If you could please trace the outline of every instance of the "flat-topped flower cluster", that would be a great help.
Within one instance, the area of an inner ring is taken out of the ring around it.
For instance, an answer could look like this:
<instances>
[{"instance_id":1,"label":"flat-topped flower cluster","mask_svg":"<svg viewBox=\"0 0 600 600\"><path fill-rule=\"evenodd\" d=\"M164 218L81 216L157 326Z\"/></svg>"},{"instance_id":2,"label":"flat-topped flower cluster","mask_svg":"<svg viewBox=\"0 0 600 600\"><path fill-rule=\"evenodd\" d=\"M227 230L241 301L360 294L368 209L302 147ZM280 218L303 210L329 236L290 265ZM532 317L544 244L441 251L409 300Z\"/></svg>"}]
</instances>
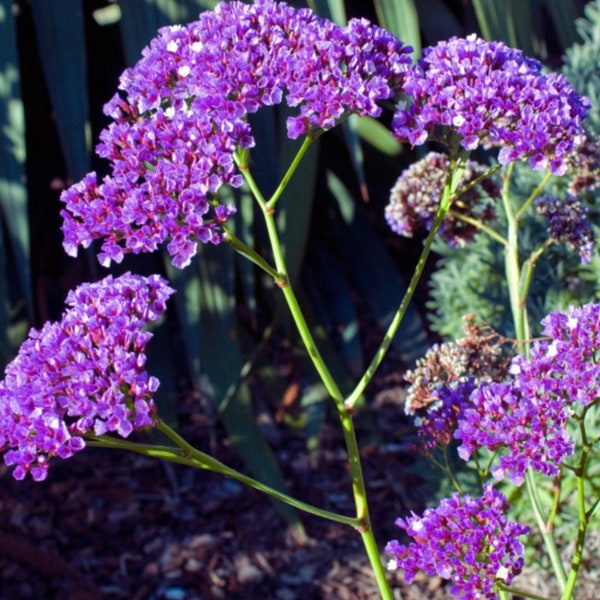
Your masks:
<instances>
[{"instance_id":1,"label":"flat-topped flower cluster","mask_svg":"<svg viewBox=\"0 0 600 600\"><path fill-rule=\"evenodd\" d=\"M108 277L96 283L82 285L69 293L66 302L68 306L60 322L45 324L41 330L32 330L13 361L6 367L4 380L0 382L0 450L8 449L4 457L6 464L15 467L13 474L16 479L23 479L29 472L35 480L46 479L49 457L67 458L86 446L81 436L89 432L98 435L113 431L126 438L134 429L153 425L154 394L159 384L158 379L147 374L145 348L152 334L144 329L147 324L158 320L166 308L166 302L173 291L159 276L144 277L126 274L117 278Z\"/></svg>"},{"instance_id":2,"label":"flat-topped flower cluster","mask_svg":"<svg viewBox=\"0 0 600 600\"><path fill-rule=\"evenodd\" d=\"M421 570L428 576L438 576L451 581L450 592L454 597L474 600L478 598L493 600L497 598L495 585L498 581L508 586L522 570L524 548L518 537L527 533L529 528L506 518L508 503L504 495L486 483L483 495L478 498L456 493L450 498L443 499L437 508L425 510L422 516L414 514L406 519L399 518L395 523L415 540L406 546L394 540L387 544L386 552L391 555L390 568L403 570L406 581L410 584Z\"/></svg>"},{"instance_id":3,"label":"flat-topped flower cluster","mask_svg":"<svg viewBox=\"0 0 600 600\"><path fill-rule=\"evenodd\" d=\"M436 128L455 131L460 137L460 145L466 150L473 150L479 146L500 148L499 161L502 165L527 157L533 169L549 168L554 174L563 174L567 168L571 153L582 144L585 138L582 123L591 105L589 100L579 95L562 74L542 74L542 63L524 56L520 50L510 48L501 42L487 42L474 35L465 38L451 38L423 51L423 57L406 76L403 90L408 97L408 104L400 107L394 118L393 129L397 136L416 146L444 131L436 132Z\"/></svg>"},{"instance_id":4,"label":"flat-topped flower cluster","mask_svg":"<svg viewBox=\"0 0 600 600\"><path fill-rule=\"evenodd\" d=\"M259 0L251 5L239 2L223 3L188 25L163 28L143 53L141 60L120 78L120 91L104 109L114 122L102 133L98 153L110 162L111 173L98 182L95 172L63 193L64 245L68 254L76 255L79 244L87 248L94 239L104 239L99 259L103 265L121 261L124 253L154 252L166 239L175 266L185 267L196 252L198 242L220 243L223 224L235 208L219 204L216 195L223 184L240 185L243 181L233 159L237 149L255 146L247 116L261 107L280 103L284 97L289 106L298 107L298 115L288 118L288 134L292 139L304 134L313 136L334 126L350 114L380 116L380 101L394 98L411 63L408 47L384 30L362 20L353 20L343 28L304 9L298 10L275 0Z\"/></svg>"}]
</instances>

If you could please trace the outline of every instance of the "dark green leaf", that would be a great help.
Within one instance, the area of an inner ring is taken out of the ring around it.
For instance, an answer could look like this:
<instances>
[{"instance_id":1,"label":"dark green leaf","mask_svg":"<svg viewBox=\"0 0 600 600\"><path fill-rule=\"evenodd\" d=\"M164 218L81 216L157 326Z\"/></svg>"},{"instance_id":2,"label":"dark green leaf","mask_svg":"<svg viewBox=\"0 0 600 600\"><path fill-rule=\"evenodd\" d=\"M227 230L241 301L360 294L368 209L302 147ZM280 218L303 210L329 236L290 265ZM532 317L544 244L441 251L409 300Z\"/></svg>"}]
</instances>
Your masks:
<instances>
[{"instance_id":1,"label":"dark green leaf","mask_svg":"<svg viewBox=\"0 0 600 600\"><path fill-rule=\"evenodd\" d=\"M0 0L0 367L11 359L27 328L27 316L30 321L33 316L33 298L31 284L30 253L30 242L27 205L27 193L25 185L25 161L26 157L24 111L20 93L20 79L12 4L11 0Z\"/></svg>"},{"instance_id":2,"label":"dark green leaf","mask_svg":"<svg viewBox=\"0 0 600 600\"><path fill-rule=\"evenodd\" d=\"M347 264L352 266L349 270L350 275L382 327L387 328L407 288L401 280L391 259L388 255L381 241L366 219L363 208L355 202L342 182L334 174L328 173L328 186L337 201L346 226L340 236L341 249ZM394 337L393 344L403 360L410 362L425 352L428 346L426 333L418 314L410 304L403 321Z\"/></svg>"},{"instance_id":3,"label":"dark green leaf","mask_svg":"<svg viewBox=\"0 0 600 600\"><path fill-rule=\"evenodd\" d=\"M156 35L159 28L167 25L187 23L198 18L198 14L205 10L212 10L220 0L119 0L122 14L122 36L127 65L133 65L139 60L141 51Z\"/></svg>"},{"instance_id":4,"label":"dark green leaf","mask_svg":"<svg viewBox=\"0 0 600 600\"><path fill-rule=\"evenodd\" d=\"M75 182L89 171L90 132L88 118L88 107L85 30L81 0L64 0L60 2L32 2L31 6L46 84L49 92L58 133L70 178Z\"/></svg>"}]
</instances>

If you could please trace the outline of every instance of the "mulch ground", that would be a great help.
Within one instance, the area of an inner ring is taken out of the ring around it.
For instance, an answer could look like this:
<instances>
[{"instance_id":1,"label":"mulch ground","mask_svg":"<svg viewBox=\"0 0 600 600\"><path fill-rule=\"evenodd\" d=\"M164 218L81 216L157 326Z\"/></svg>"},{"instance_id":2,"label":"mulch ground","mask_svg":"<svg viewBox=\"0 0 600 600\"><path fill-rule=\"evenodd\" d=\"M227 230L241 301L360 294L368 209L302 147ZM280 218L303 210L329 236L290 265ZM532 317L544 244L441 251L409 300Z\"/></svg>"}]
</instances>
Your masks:
<instances>
[{"instance_id":1,"label":"mulch ground","mask_svg":"<svg viewBox=\"0 0 600 600\"><path fill-rule=\"evenodd\" d=\"M290 600L303 599L376 600L379 596L358 536L349 528L302 514L306 536L293 536L271 503L258 493L216 474L186 468L123 452L89 448L67 461L56 460L45 483L15 482L4 465L0 469L0 598L8 600L177 600L240 599ZM370 406L382 434L382 443L363 447L364 463L376 536L381 545L400 534L393 521L411 510L421 511L429 493L423 464L399 445L411 432L402 411L402 392L394 378L379 384ZM327 509L352 514L352 501L339 431L334 421L326 425L322 434L323 446L319 459L308 459L302 437L276 420L273 415L263 409L259 420L268 430L273 449L280 460L290 490L301 499ZM223 436L211 429L198 408L198 400L192 397L182 404L181 424L186 438L199 448L213 447L221 461L243 469L240 459ZM449 598L439 578L422 579L407 587L397 573L389 573L396 597L412 600ZM578 600L597 599L598 551L578 593ZM558 598L543 577L531 575L527 588Z\"/></svg>"}]
</instances>

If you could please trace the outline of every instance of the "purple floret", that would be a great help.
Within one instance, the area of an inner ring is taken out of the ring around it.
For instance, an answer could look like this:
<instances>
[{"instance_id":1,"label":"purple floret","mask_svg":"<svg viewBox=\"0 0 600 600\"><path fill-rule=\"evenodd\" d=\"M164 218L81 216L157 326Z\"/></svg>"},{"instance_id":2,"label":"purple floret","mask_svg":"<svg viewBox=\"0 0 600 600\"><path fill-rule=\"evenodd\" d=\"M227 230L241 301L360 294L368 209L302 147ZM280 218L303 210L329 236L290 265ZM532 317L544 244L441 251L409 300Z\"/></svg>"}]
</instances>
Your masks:
<instances>
[{"instance_id":1,"label":"purple floret","mask_svg":"<svg viewBox=\"0 0 600 600\"><path fill-rule=\"evenodd\" d=\"M526 471L530 467L548 476L557 475L561 461L573 453L573 444L565 428L571 412L562 397L555 397L553 392L557 387L553 382L544 380L540 362L530 362L520 357L512 363L511 372L516 376L519 368L518 377L512 382L484 384L470 395L470 406L459 417L455 438L463 440L458 452L463 460L468 460L473 452L482 447L500 454L499 463L492 468L492 475L500 481L507 476L514 485L522 485Z\"/></svg>"}]
</instances>

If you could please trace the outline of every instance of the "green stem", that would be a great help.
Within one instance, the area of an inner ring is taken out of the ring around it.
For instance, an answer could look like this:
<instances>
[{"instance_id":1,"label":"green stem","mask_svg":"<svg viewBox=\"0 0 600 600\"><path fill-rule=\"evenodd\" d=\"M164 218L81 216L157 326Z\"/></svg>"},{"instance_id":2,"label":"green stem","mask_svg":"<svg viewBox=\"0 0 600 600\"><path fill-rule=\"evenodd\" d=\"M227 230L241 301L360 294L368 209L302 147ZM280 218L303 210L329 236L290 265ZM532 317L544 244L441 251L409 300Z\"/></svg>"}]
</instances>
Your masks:
<instances>
[{"instance_id":1,"label":"green stem","mask_svg":"<svg viewBox=\"0 0 600 600\"><path fill-rule=\"evenodd\" d=\"M446 476L450 479L451 483L457 492L463 496L464 492L460 484L454 475L449 463L447 451L447 448L444 448L443 452L444 462L444 466L443 470Z\"/></svg>"},{"instance_id":2,"label":"green stem","mask_svg":"<svg viewBox=\"0 0 600 600\"><path fill-rule=\"evenodd\" d=\"M526 352L524 341L529 338L526 323L526 308L521 302L520 286L521 272L519 259L518 244L518 221L515 216L511 203L509 185L514 163L511 163L508 168L502 191L502 199L507 221L507 244L505 248L505 268L512 316L515 329L515 336L519 343L519 352Z\"/></svg>"},{"instance_id":3,"label":"green stem","mask_svg":"<svg viewBox=\"0 0 600 600\"><path fill-rule=\"evenodd\" d=\"M344 404L344 398L322 357L311 334L290 282L274 216L275 206L312 141L308 136L302 145L275 191L269 200L265 201L242 156L233 156L243 176L260 207L264 218L278 276L275 280L281 289L284 297L301 338L315 368L338 410L348 457L354 501L357 515L353 525L360 533L383 600L394 600L377 547L373 533L368 507L367 497L358 444L351 413ZM360 527L354 526L359 521Z\"/></svg>"},{"instance_id":4,"label":"green stem","mask_svg":"<svg viewBox=\"0 0 600 600\"><path fill-rule=\"evenodd\" d=\"M308 135L304 140L299 150L295 156L275 191L267 203L267 207L271 210L273 210L278 200L284 191L302 159L314 140Z\"/></svg>"},{"instance_id":5,"label":"green stem","mask_svg":"<svg viewBox=\"0 0 600 600\"><path fill-rule=\"evenodd\" d=\"M551 600L546 597L542 596L529 592L520 589L502 585L501 589L516 596L527 598L530 598L534 600Z\"/></svg>"},{"instance_id":6,"label":"green stem","mask_svg":"<svg viewBox=\"0 0 600 600\"><path fill-rule=\"evenodd\" d=\"M224 241L228 243L233 249L259 267L274 279L276 283L281 283L281 274L276 271L265 259L252 248L243 242L232 232L225 226L222 226L224 233Z\"/></svg>"},{"instance_id":7,"label":"green stem","mask_svg":"<svg viewBox=\"0 0 600 600\"><path fill-rule=\"evenodd\" d=\"M448 214L453 216L455 219L460 220L473 226L477 228L481 231L489 235L493 239L494 239L502 245L504 246L509 242L502 235L490 227L486 225L477 219L450 209Z\"/></svg>"},{"instance_id":8,"label":"green stem","mask_svg":"<svg viewBox=\"0 0 600 600\"><path fill-rule=\"evenodd\" d=\"M572 598L578 575L581 566L582 558L585 546L585 539L590 518L593 513L593 508L586 512L585 503L585 492L584 488L586 464L590 453L593 447L588 438L585 426L585 418L587 411L591 405L585 408L583 413L579 419L579 424L582 449L581 458L575 471L577 484L578 533L575 542L575 548L567 580L560 600L569 600Z\"/></svg>"},{"instance_id":9,"label":"green stem","mask_svg":"<svg viewBox=\"0 0 600 600\"><path fill-rule=\"evenodd\" d=\"M557 546L551 531L547 526L543 513L541 501L539 497L533 470L530 467L526 472L525 476L526 486L536 521L550 560L552 567L561 589L564 590L566 585L567 580L565 570L559 554Z\"/></svg>"},{"instance_id":10,"label":"green stem","mask_svg":"<svg viewBox=\"0 0 600 600\"><path fill-rule=\"evenodd\" d=\"M514 163L508 166L502 192L502 198L508 225L507 245L505 252L505 269L511 308L515 330L515 336L519 344L519 351L528 356L528 347L525 342L530 338L526 307L526 300L532 276L534 262L527 266L522 276L518 248L518 231L519 219L524 213L523 206L515 215L510 198L510 181ZM525 474L526 487L537 524L539 529L554 572L562 591L566 588L566 574L553 536L543 515L542 505L537 488L533 470L529 468ZM530 205L533 200L541 190L544 185L540 184L525 203L525 207ZM548 173L542 183L546 183L549 177Z\"/></svg>"},{"instance_id":11,"label":"green stem","mask_svg":"<svg viewBox=\"0 0 600 600\"><path fill-rule=\"evenodd\" d=\"M575 541L575 549L567 579L562 593L561 600L570 600L573 596L573 592L576 584L585 545L585 539L587 530L588 520L587 514L585 508L584 484L583 469L578 473L577 480L577 494L578 516L578 530L577 537ZM584 451L582 458L582 462L581 466L584 467L587 456Z\"/></svg>"},{"instance_id":12,"label":"green stem","mask_svg":"<svg viewBox=\"0 0 600 600\"><path fill-rule=\"evenodd\" d=\"M87 445L98 447L125 450L175 463L215 472L236 480L250 487L303 511L332 521L351 526L360 531L361 523L358 519L327 511L301 501L243 474L219 461L213 457L193 447L167 425L159 420L157 426L160 431L176 444L176 447L145 444L141 444L107 436L91 436L87 441Z\"/></svg>"},{"instance_id":13,"label":"green stem","mask_svg":"<svg viewBox=\"0 0 600 600\"><path fill-rule=\"evenodd\" d=\"M325 363L317 347L291 285L286 278L287 283L280 286L285 299L302 341L315 368L337 408L342 428L348 458L357 518L362 524L359 530L382 597L386 600L392 600L393 596L377 548L372 529L368 506L367 497L358 444L351 412L345 405L343 396ZM263 204L263 214L267 229L277 270L287 276L287 270L273 213L267 206Z\"/></svg>"},{"instance_id":14,"label":"green stem","mask_svg":"<svg viewBox=\"0 0 600 600\"><path fill-rule=\"evenodd\" d=\"M247 163L242 159L238 153L234 153L233 158L252 194L261 207L265 205L266 201L249 170Z\"/></svg>"},{"instance_id":15,"label":"green stem","mask_svg":"<svg viewBox=\"0 0 600 600\"><path fill-rule=\"evenodd\" d=\"M352 408L361 396L383 360L390 346L417 287L430 253L435 236L444 217L450 208L455 191L459 183L466 164L468 154L462 154L455 160L451 159L448 174L438 209L432 226L424 242L424 246L404 296L387 330L379 347L373 357L370 364L355 388L345 401L347 408Z\"/></svg>"},{"instance_id":16,"label":"green stem","mask_svg":"<svg viewBox=\"0 0 600 600\"><path fill-rule=\"evenodd\" d=\"M515 216L515 220L519 220L535 199L541 192L547 183L550 179L552 175L548 170L540 182L532 192L525 202L521 207Z\"/></svg>"},{"instance_id":17,"label":"green stem","mask_svg":"<svg viewBox=\"0 0 600 600\"><path fill-rule=\"evenodd\" d=\"M466 184L456 192L455 196L458 198L465 193L477 185L484 180L488 178L502 167L502 165L498 164L488 169L488 170L484 173L475 179Z\"/></svg>"}]
</instances>

